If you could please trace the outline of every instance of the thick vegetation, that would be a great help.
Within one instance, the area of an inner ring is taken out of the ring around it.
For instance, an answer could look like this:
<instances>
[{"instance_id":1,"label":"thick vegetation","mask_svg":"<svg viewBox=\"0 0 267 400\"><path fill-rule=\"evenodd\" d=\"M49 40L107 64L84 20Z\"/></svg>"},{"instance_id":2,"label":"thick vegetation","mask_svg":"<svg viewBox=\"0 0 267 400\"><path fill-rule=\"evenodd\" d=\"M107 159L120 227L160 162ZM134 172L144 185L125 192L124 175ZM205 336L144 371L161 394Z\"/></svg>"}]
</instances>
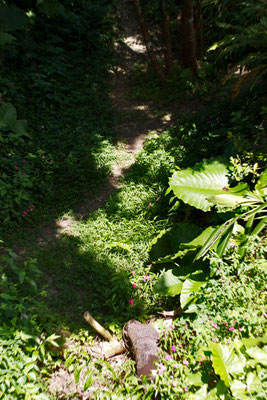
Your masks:
<instances>
[{"instance_id":1,"label":"thick vegetation","mask_svg":"<svg viewBox=\"0 0 267 400\"><path fill-rule=\"evenodd\" d=\"M99 191L117 155L114 128L115 114L109 99L109 70L115 66L116 58L111 50L115 36L114 6L107 1L57 0L25 1L4 1L0 2L1 87L0 92L0 200L1 241L0 260L0 399L37 399L78 398L83 391L95 399L245 399L264 400L266 391L266 315L264 306L266 274L266 211L267 191L264 89L266 69L264 1L184 1L179 2L135 1L143 34L159 50L162 42L163 57L151 58L153 46L148 49L151 64L136 64L129 80L129 97L153 101L156 113L164 115L166 106L175 123L159 136L150 134L122 182L103 207L90 214L86 220L75 221L75 207L88 191L92 197ZM153 380L137 378L133 356L119 366L93 357L87 347L96 344L95 333L84 324L82 316L85 309L120 338L125 322L133 318L144 322L166 309L175 311L177 318L169 323L160 318L154 320L161 337L161 355L153 373ZM194 62L190 64L183 51L185 44L183 14L191 3L195 17ZM60 235L51 231L48 238L41 235L39 226L63 216L73 217L73 224ZM60 367L76 384L76 394L67 389L53 390L52 377ZM189 111L178 112L185 100ZM191 113L190 104L197 104L197 112ZM129 156L122 152L121 158Z\"/></svg>"}]
</instances>

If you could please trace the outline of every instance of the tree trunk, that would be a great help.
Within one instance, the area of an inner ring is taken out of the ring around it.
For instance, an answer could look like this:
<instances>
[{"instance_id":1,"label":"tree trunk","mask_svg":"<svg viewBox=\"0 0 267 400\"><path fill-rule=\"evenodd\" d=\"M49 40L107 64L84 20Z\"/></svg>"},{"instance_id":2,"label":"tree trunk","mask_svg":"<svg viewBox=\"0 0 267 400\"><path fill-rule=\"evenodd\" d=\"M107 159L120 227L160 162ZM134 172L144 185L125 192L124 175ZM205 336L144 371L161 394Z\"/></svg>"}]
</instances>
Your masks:
<instances>
[{"instance_id":1,"label":"tree trunk","mask_svg":"<svg viewBox=\"0 0 267 400\"><path fill-rule=\"evenodd\" d=\"M147 51L151 64L160 80L163 81L165 80L165 75L161 68L156 56L154 52L153 45L149 38L148 30L143 16L140 3L140 0L134 0L134 3L138 21L141 29L142 34Z\"/></svg>"},{"instance_id":2,"label":"tree trunk","mask_svg":"<svg viewBox=\"0 0 267 400\"><path fill-rule=\"evenodd\" d=\"M164 48L165 64L167 73L170 73L172 68L173 61L172 56L172 51L171 42L170 29L169 27L170 23L170 19L169 14L166 9L166 2L162 0L162 30L163 38L165 49Z\"/></svg>"},{"instance_id":3,"label":"tree trunk","mask_svg":"<svg viewBox=\"0 0 267 400\"><path fill-rule=\"evenodd\" d=\"M201 61L203 58L203 46L204 48L203 41L203 18L201 4L201 0L197 0L197 4L195 10L195 16L194 21L195 19L196 38L196 43L199 43L200 48L199 53Z\"/></svg>"},{"instance_id":4,"label":"tree trunk","mask_svg":"<svg viewBox=\"0 0 267 400\"><path fill-rule=\"evenodd\" d=\"M197 70L196 49L196 42L194 24L194 13L193 0L182 0L182 54L183 66L190 69L195 72Z\"/></svg>"}]
</instances>

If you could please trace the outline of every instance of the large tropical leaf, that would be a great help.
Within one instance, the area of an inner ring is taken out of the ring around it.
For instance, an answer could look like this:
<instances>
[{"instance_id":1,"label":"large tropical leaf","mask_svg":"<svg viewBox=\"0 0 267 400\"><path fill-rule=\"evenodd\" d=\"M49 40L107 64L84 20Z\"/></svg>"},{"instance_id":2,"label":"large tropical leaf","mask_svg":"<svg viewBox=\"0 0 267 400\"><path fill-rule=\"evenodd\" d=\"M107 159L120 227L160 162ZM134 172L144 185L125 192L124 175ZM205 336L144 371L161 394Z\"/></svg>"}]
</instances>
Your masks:
<instances>
[{"instance_id":1,"label":"large tropical leaf","mask_svg":"<svg viewBox=\"0 0 267 400\"><path fill-rule=\"evenodd\" d=\"M164 295L174 296L180 294L183 285L183 281L179 279L175 274L174 276L173 270L169 270L169 271L163 273L158 280L154 287L154 291L157 293Z\"/></svg>"},{"instance_id":2,"label":"large tropical leaf","mask_svg":"<svg viewBox=\"0 0 267 400\"><path fill-rule=\"evenodd\" d=\"M1 6L0 9L0 31L13 31L19 28L25 24L27 22L28 18L26 13L22 10L16 7L12 6Z\"/></svg>"},{"instance_id":3,"label":"large tropical leaf","mask_svg":"<svg viewBox=\"0 0 267 400\"><path fill-rule=\"evenodd\" d=\"M175 195L186 203L204 211L209 211L213 205L207 198L214 196L221 195L234 194L238 196L244 195L249 189L248 185L244 183L239 183L236 187L232 188L229 187L228 176L229 172L225 163L215 160L208 161L206 160L201 163L196 164L194 168L188 168L184 170L174 172L174 173L170 179L169 184Z\"/></svg>"},{"instance_id":4,"label":"large tropical leaf","mask_svg":"<svg viewBox=\"0 0 267 400\"><path fill-rule=\"evenodd\" d=\"M150 243L150 260L160 262L165 262L184 256L189 250L182 251L188 246L181 247L181 243L184 244L188 244L200 235L202 229L193 224L181 223L177 223L167 230L161 231L159 235ZM193 245L187 248L192 248L197 247Z\"/></svg>"},{"instance_id":5,"label":"large tropical leaf","mask_svg":"<svg viewBox=\"0 0 267 400\"><path fill-rule=\"evenodd\" d=\"M210 343L210 349L212 352L211 356L213 367L215 371L220 377L224 382L226 386L230 387L231 382L231 378L230 373L235 375L242 374L244 366L243 360L236 356L233 348L228 346L217 343Z\"/></svg>"},{"instance_id":6,"label":"large tropical leaf","mask_svg":"<svg viewBox=\"0 0 267 400\"><path fill-rule=\"evenodd\" d=\"M206 282L204 281L198 281L190 279L186 279L183 284L182 287L180 299L181 307L184 309L188 304L196 299L196 296L193 294L198 291L200 287L206 284Z\"/></svg>"}]
</instances>

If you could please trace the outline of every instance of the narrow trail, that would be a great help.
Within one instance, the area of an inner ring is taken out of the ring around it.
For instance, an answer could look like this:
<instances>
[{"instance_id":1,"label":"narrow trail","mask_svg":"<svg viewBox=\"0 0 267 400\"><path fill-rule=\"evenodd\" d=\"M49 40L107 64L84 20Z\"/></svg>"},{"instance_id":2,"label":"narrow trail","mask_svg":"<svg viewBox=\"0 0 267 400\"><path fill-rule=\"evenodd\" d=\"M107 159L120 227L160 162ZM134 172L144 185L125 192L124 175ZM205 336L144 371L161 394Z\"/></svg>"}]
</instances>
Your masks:
<instances>
[{"instance_id":1,"label":"narrow trail","mask_svg":"<svg viewBox=\"0 0 267 400\"><path fill-rule=\"evenodd\" d=\"M96 197L92 197L91 193L88 193L87 198L77 205L74 209L75 217L70 216L62 218L47 226L42 227L38 235L37 242L41 245L45 245L52 240L59 239L63 233L68 233L68 231L74 223L86 219L93 212L104 205L112 193L117 189L121 187L121 180L125 175L127 171L134 163L138 152L142 150L145 140L153 133L158 135L172 123L170 114L167 109L164 117L160 117L153 112L154 109L153 102L141 102L129 97L129 78L132 72L135 63L143 63L146 59L146 49L143 43L132 2L128 0L117 0L115 3L116 9L120 24L121 38L115 45L115 51L117 55L118 63L115 69L110 71L111 79L111 98L113 106L118 117L115 129L120 139L114 154L118 156L123 155L123 161L113 164L110 175L107 180L102 186L101 190Z\"/></svg>"}]
</instances>

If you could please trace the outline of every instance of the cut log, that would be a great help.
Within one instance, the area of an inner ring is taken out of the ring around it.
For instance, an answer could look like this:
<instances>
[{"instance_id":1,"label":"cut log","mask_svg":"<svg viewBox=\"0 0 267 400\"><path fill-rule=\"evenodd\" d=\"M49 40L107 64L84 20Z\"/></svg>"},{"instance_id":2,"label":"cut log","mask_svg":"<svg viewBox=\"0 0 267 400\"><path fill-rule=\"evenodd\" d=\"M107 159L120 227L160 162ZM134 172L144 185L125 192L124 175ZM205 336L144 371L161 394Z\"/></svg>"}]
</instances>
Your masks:
<instances>
[{"instance_id":1,"label":"cut log","mask_svg":"<svg viewBox=\"0 0 267 400\"><path fill-rule=\"evenodd\" d=\"M157 331L152 326L144 324L138 321L134 320L130 320L126 325L125 330L125 335L129 341L131 345L136 361L137 371L138 376L145 375L147 376L151 374L153 369L156 369L156 365L152 364L159 360L158 353L160 349L159 344L159 335Z\"/></svg>"}]
</instances>

